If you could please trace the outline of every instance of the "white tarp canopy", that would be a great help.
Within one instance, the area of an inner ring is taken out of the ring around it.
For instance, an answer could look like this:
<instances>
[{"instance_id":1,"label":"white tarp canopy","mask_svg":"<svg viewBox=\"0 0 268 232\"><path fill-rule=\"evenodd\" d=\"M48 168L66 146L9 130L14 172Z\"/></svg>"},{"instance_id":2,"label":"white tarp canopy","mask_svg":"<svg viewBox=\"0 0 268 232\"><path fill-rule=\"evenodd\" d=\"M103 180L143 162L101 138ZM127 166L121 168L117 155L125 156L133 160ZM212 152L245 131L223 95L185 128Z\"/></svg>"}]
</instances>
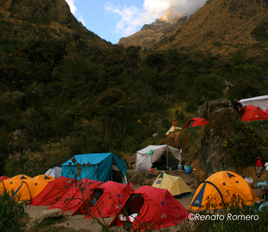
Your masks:
<instances>
[{"instance_id":1,"label":"white tarp canopy","mask_svg":"<svg viewBox=\"0 0 268 232\"><path fill-rule=\"evenodd\" d=\"M239 102L241 102L243 106L243 107L249 105L257 106L261 108L264 112L268 107L268 95L262 95L264 96L260 96L251 98L243 99L239 100Z\"/></svg>"},{"instance_id":2,"label":"white tarp canopy","mask_svg":"<svg viewBox=\"0 0 268 232\"><path fill-rule=\"evenodd\" d=\"M177 163L181 162L181 156L182 150L173 147L165 144L166 145L150 145L141 150L137 151L136 156L136 166L135 171L150 171L151 168L153 163L159 159L162 155L166 155L166 169L170 168L168 167L174 167L172 166L174 163L174 159Z\"/></svg>"}]
</instances>

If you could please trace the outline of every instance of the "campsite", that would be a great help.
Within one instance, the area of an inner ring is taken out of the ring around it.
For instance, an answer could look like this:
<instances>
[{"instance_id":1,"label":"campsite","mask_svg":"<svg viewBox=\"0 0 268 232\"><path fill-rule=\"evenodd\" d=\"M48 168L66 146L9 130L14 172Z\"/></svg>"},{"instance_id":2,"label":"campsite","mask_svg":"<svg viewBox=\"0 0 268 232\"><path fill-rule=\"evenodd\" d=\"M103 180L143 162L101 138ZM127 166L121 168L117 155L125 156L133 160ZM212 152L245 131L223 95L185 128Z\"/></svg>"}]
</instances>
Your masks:
<instances>
[{"instance_id":1,"label":"campsite","mask_svg":"<svg viewBox=\"0 0 268 232\"><path fill-rule=\"evenodd\" d=\"M268 218L268 21L267 1L238 0L178 1L168 0L152 1L148 0L130 1L117 0L120 5L107 1L63 0L0 0L0 102L0 228L4 232L127 231L172 231L200 232L267 231ZM91 5L84 12L100 7L105 14L101 19L96 17L86 25L77 8L79 1ZM103 34L86 29L103 21L111 33L119 33L124 37L116 44L106 40ZM180 4L194 4L189 10L173 17L173 10L185 9ZM142 30L129 37L125 32L131 33L133 27L121 22L134 24ZM117 21L117 28L110 26L113 20ZM132 8L124 8L125 3ZM229 214L235 216L227 220ZM175 2L180 5L173 8Z\"/></svg>"},{"instance_id":2,"label":"campsite","mask_svg":"<svg viewBox=\"0 0 268 232\"><path fill-rule=\"evenodd\" d=\"M101 231L102 229L100 225L93 219L88 219L84 220L84 215L80 214L69 216L63 221L58 221L54 226L60 227L62 226L66 229L72 229L75 231ZM28 205L25 211L31 218L32 222L27 225L30 232L34 227L34 220L37 219L42 211L46 210L47 206L38 206ZM198 186L198 182L196 178L196 174L194 173L188 175L182 172L178 175L178 171L167 171L166 173L170 175L174 175L181 176L191 188L194 192ZM147 174L143 173L138 174L139 176L146 175L146 180L145 185L153 183L158 175L162 173L161 171L157 171L153 174L148 172ZM194 195L192 194L177 200L186 208L190 205ZM180 228L180 223L176 226L172 226L168 228L168 231L173 232L177 232ZM129 171L127 176L132 176L132 181L134 178L138 180L140 178L134 175L138 175L134 171ZM120 227L112 226L110 229L117 231L126 231ZM113 221L113 216L108 218L104 218L105 223L109 224ZM256 188L252 188L256 194L256 195L260 195L260 189ZM140 185L136 184L132 186L135 190L139 189ZM66 215L71 215L72 213L66 212ZM196 213L196 211L188 211L192 212Z\"/></svg>"}]
</instances>

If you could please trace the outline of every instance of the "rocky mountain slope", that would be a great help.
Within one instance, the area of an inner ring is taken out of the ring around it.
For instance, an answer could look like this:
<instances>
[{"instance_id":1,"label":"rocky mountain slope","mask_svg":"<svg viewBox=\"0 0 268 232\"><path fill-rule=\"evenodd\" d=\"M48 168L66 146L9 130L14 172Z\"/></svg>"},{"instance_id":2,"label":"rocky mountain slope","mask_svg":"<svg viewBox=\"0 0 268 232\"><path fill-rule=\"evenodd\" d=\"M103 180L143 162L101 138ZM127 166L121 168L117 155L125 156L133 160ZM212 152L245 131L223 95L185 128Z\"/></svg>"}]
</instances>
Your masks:
<instances>
[{"instance_id":1,"label":"rocky mountain slope","mask_svg":"<svg viewBox=\"0 0 268 232\"><path fill-rule=\"evenodd\" d=\"M1 38L8 40L14 40L14 42L32 40L33 38L37 40L40 39L52 39L65 40L74 38L82 40L88 45L108 46L109 43L103 40L94 33L89 31L80 23L77 20L70 11L69 7L65 0L48 0L44 1L38 0L0 0L0 16Z\"/></svg>"},{"instance_id":2,"label":"rocky mountain slope","mask_svg":"<svg viewBox=\"0 0 268 232\"><path fill-rule=\"evenodd\" d=\"M145 49L153 48L158 50L177 49L201 51L206 51L214 55L220 55L225 56L240 51L244 52L248 57L257 56L262 56L268 52L267 46L268 44L268 13L267 9L268 5L268 0L209 0L204 6L188 18L183 16L172 20L163 20L163 16L155 22L149 25L144 25L140 31L128 37L121 39L119 43L127 47L131 45L140 46Z\"/></svg>"},{"instance_id":3,"label":"rocky mountain slope","mask_svg":"<svg viewBox=\"0 0 268 232\"><path fill-rule=\"evenodd\" d=\"M163 40L168 38L180 27L188 20L189 16L190 15L184 15L173 12L172 7L163 13L163 15L154 22L150 24L145 24L141 29L141 30L130 36L121 38L118 44L126 47L133 46L139 46L143 49L150 49L156 44Z\"/></svg>"},{"instance_id":4,"label":"rocky mountain slope","mask_svg":"<svg viewBox=\"0 0 268 232\"><path fill-rule=\"evenodd\" d=\"M239 51L243 51L248 56L262 56L268 52L267 46L268 44L268 13L267 9L268 3L266 0L258 0L254 1L250 0L209 0L204 7L203 7L190 17L190 19L171 37L157 45L156 48L163 50L175 48L183 48L186 50L198 50L210 52L214 55L219 54L223 56Z\"/></svg>"}]
</instances>

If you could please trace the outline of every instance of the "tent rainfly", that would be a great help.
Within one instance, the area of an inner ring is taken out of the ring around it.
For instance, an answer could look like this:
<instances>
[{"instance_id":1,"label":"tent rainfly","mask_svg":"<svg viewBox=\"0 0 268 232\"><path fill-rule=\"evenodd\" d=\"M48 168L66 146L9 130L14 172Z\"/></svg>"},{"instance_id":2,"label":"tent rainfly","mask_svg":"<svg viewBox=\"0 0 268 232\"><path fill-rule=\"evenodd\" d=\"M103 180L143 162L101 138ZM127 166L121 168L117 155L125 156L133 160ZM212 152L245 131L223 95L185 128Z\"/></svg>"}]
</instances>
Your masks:
<instances>
[{"instance_id":1,"label":"tent rainfly","mask_svg":"<svg viewBox=\"0 0 268 232\"><path fill-rule=\"evenodd\" d=\"M167 189L173 196L177 196L182 194L191 193L192 191L190 187L185 183L181 177L177 176L169 175L165 173L160 173L152 185L152 187L160 188L163 189Z\"/></svg>"},{"instance_id":2,"label":"tent rainfly","mask_svg":"<svg viewBox=\"0 0 268 232\"><path fill-rule=\"evenodd\" d=\"M87 178L92 180L96 180L104 182L111 180L117 182L127 184L126 171L127 171L126 162L121 159L112 153L92 153L88 154L75 155L74 157L62 164L62 176L82 180L83 178Z\"/></svg>"},{"instance_id":3,"label":"tent rainfly","mask_svg":"<svg viewBox=\"0 0 268 232\"><path fill-rule=\"evenodd\" d=\"M60 177L62 172L62 168L58 167L53 167L48 170L47 171L45 174L45 175L49 175L54 177L55 178L56 178Z\"/></svg>"},{"instance_id":4,"label":"tent rainfly","mask_svg":"<svg viewBox=\"0 0 268 232\"><path fill-rule=\"evenodd\" d=\"M261 96L250 98L243 99L239 100L240 104L241 102L243 106L251 105L260 107L264 112L268 107L268 95L262 95L264 96Z\"/></svg>"},{"instance_id":5,"label":"tent rainfly","mask_svg":"<svg viewBox=\"0 0 268 232\"><path fill-rule=\"evenodd\" d=\"M195 118L188 120L188 122L181 128L184 129L188 127L204 126L209 122L206 120L206 119L198 117L195 117Z\"/></svg>"},{"instance_id":6,"label":"tent rainfly","mask_svg":"<svg viewBox=\"0 0 268 232\"><path fill-rule=\"evenodd\" d=\"M202 210L223 208L225 206L230 206L239 204L250 205L256 203L259 199L254 192L247 182L239 175L233 172L227 171L221 171L212 175L204 181L200 183L197 189L190 205L188 209L197 210Z\"/></svg>"},{"instance_id":7,"label":"tent rainfly","mask_svg":"<svg viewBox=\"0 0 268 232\"><path fill-rule=\"evenodd\" d=\"M182 150L173 147L165 144L166 145L150 145L141 150L137 151L136 156L136 166L135 171L150 171L151 168L153 164L163 156L165 157L165 162L164 166L167 170L169 167L173 167L175 163L177 163L181 162L181 156Z\"/></svg>"},{"instance_id":8,"label":"tent rainfly","mask_svg":"<svg viewBox=\"0 0 268 232\"><path fill-rule=\"evenodd\" d=\"M242 117L242 121L249 121L264 120L268 120L268 115L259 107L250 105L244 106L246 107L241 108L239 112Z\"/></svg>"}]
</instances>

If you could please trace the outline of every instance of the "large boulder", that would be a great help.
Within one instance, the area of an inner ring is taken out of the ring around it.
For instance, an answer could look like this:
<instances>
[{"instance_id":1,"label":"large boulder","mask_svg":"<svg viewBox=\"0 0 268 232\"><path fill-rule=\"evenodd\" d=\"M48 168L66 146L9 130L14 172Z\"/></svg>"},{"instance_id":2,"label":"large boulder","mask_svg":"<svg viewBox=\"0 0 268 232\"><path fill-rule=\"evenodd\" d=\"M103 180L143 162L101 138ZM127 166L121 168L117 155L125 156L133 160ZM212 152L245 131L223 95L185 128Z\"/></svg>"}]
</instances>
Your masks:
<instances>
[{"instance_id":1,"label":"large boulder","mask_svg":"<svg viewBox=\"0 0 268 232\"><path fill-rule=\"evenodd\" d=\"M37 222L40 223L44 220L48 218L57 218L61 217L66 218L65 214L64 213L61 209L57 208L58 209L49 209L43 210L40 214L37 219Z\"/></svg>"},{"instance_id":2,"label":"large boulder","mask_svg":"<svg viewBox=\"0 0 268 232\"><path fill-rule=\"evenodd\" d=\"M205 118L206 120L210 120L213 116L216 113L220 110L223 109L230 108L230 106L231 102L227 99L223 99L225 98L221 99L209 101L206 101L204 104L199 107L197 114L198 117Z\"/></svg>"},{"instance_id":3,"label":"large boulder","mask_svg":"<svg viewBox=\"0 0 268 232\"><path fill-rule=\"evenodd\" d=\"M201 165L203 169L207 174L208 176L214 173L219 171L228 170L232 171L236 168L235 163L233 159L233 155L225 148L225 139L223 135L227 133L231 133L232 128L230 128L231 122L235 120L239 119L239 114L231 108L227 109L218 110L214 115L206 126L204 135L201 143L200 158Z\"/></svg>"}]
</instances>

